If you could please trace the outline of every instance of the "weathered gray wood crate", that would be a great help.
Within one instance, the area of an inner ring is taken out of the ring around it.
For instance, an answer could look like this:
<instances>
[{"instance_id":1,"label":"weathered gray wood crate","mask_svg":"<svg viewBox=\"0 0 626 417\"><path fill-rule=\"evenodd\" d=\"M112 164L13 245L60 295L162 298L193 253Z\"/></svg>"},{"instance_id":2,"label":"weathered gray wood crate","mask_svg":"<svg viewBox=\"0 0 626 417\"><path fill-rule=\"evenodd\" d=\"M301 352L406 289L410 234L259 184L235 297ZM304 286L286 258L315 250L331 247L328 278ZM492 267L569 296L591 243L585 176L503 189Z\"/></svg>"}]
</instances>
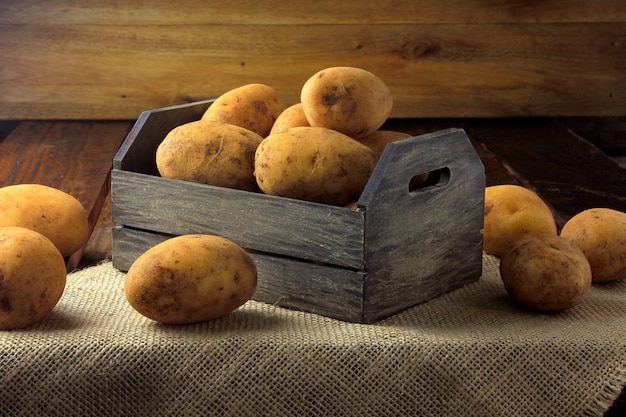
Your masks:
<instances>
[{"instance_id":1,"label":"weathered gray wood crate","mask_svg":"<svg viewBox=\"0 0 626 417\"><path fill-rule=\"evenodd\" d=\"M463 130L448 129L392 143L387 146L358 202L357 210L158 177L154 153L160 142L173 127L199 118L212 100L143 112L114 158L112 174L113 234L113 266L125 272L140 254L152 246L172 236L201 233L219 235L230 239L249 251L258 268L259 280L254 299L286 307L315 313L351 322L370 323L431 299L479 279L482 272L482 235L485 177L483 165ZM411 179L417 175L430 172L427 184L414 188Z\"/></svg>"}]
</instances>

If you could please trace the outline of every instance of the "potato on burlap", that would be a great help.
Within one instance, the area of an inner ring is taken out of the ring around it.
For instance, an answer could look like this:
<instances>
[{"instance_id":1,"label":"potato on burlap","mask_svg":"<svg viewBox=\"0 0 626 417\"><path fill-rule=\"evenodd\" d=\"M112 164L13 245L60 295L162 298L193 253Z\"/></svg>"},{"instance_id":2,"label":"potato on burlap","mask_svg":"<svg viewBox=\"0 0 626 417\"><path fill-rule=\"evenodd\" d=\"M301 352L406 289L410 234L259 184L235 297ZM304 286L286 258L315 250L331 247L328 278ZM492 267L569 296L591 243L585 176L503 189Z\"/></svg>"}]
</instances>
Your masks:
<instances>
[{"instance_id":1,"label":"potato on burlap","mask_svg":"<svg viewBox=\"0 0 626 417\"><path fill-rule=\"evenodd\" d=\"M206 121L194 121L176 127L170 131L158 147L156 153L156 162L158 171L162 177L250 191L259 191L253 174L254 166L254 155L257 147L264 138L244 128L230 124Z\"/></svg>"},{"instance_id":2,"label":"potato on burlap","mask_svg":"<svg viewBox=\"0 0 626 417\"><path fill-rule=\"evenodd\" d=\"M202 120L206 120L216 122L227 123L242 127L254 132L263 137L268 135L276 119L285 109L285 104L275 89L265 84L255 83L246 85L227 91L215 100L202 116Z\"/></svg>"},{"instance_id":3,"label":"potato on burlap","mask_svg":"<svg viewBox=\"0 0 626 417\"><path fill-rule=\"evenodd\" d=\"M500 269L502 280L509 295L517 302L527 307L546 312L566 310L575 306L583 301L591 285L591 268L582 251L573 243L556 235L533 234L523 236L511 243L501 258Z\"/></svg>"},{"instance_id":4,"label":"potato on burlap","mask_svg":"<svg viewBox=\"0 0 626 417\"><path fill-rule=\"evenodd\" d=\"M316 127L323 127L339 131L353 138L359 138L367 135L379 129L390 116L393 105L392 95L386 84L378 77L372 73L361 68L349 67L331 67L320 71L309 78L302 87L300 99L307 119L310 125Z\"/></svg>"},{"instance_id":5,"label":"potato on burlap","mask_svg":"<svg viewBox=\"0 0 626 417\"><path fill-rule=\"evenodd\" d=\"M377 162L377 157L371 149L351 138L334 130L317 127L295 127L284 132L270 135L257 148L255 160L255 175L260 188L265 194L340 206L350 203L360 196Z\"/></svg>"},{"instance_id":6,"label":"potato on burlap","mask_svg":"<svg viewBox=\"0 0 626 417\"><path fill-rule=\"evenodd\" d=\"M565 223L560 233L561 237L570 240L580 248L589 261L592 271L593 282L607 282L626 278L626 213L616 210L605 208L591 208L578 213Z\"/></svg>"},{"instance_id":7,"label":"potato on burlap","mask_svg":"<svg viewBox=\"0 0 626 417\"><path fill-rule=\"evenodd\" d=\"M270 134L283 132L291 128L296 127L306 127L310 125L304 113L301 103L297 103L287 108L279 115L271 129Z\"/></svg>"},{"instance_id":8,"label":"potato on burlap","mask_svg":"<svg viewBox=\"0 0 626 417\"><path fill-rule=\"evenodd\" d=\"M87 212L81 202L68 193L55 188L39 184L17 184L0 188L0 227L14 226L23 227L39 232L52 241L63 257L67 257L80 249L86 242L89 237L90 229Z\"/></svg>"},{"instance_id":9,"label":"potato on burlap","mask_svg":"<svg viewBox=\"0 0 626 417\"><path fill-rule=\"evenodd\" d=\"M155 321L168 324L189 324L219 318L235 310L251 298L256 288L257 280L257 269L250 256L238 245L227 239L211 235L184 235L169 239L151 248L138 257L128 270L124 285L125 295L129 303L137 312Z\"/></svg>"},{"instance_id":10,"label":"potato on burlap","mask_svg":"<svg viewBox=\"0 0 626 417\"><path fill-rule=\"evenodd\" d=\"M35 231L21 227L0 227L0 329L14 329L23 328L35 323L43 318L56 306L64 291L66 283L66 266L64 260L56 246L45 236Z\"/></svg>"}]
</instances>

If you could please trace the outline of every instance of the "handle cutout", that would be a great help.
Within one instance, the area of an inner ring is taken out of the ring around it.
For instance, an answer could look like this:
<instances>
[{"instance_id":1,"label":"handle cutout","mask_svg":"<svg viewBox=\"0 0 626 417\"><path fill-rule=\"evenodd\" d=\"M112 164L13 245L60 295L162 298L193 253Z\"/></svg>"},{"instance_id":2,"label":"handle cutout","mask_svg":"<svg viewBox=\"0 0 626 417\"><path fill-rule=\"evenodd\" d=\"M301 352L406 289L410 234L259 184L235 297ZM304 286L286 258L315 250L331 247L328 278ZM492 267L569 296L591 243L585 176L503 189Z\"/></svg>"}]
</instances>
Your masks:
<instances>
[{"instance_id":1,"label":"handle cutout","mask_svg":"<svg viewBox=\"0 0 626 417\"><path fill-rule=\"evenodd\" d=\"M414 176L410 179L408 188L410 193L426 191L435 188L443 187L448 184L450 177L450 169L446 167L427 172L421 173Z\"/></svg>"}]
</instances>

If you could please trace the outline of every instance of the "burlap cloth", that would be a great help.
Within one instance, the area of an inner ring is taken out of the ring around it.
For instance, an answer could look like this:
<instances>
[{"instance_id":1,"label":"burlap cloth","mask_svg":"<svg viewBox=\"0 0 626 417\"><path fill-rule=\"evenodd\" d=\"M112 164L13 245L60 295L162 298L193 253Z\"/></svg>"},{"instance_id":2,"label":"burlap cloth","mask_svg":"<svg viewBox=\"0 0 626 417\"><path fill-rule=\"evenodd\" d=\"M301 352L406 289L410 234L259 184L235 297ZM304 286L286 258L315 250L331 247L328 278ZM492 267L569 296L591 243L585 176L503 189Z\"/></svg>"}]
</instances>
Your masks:
<instances>
[{"instance_id":1,"label":"burlap cloth","mask_svg":"<svg viewBox=\"0 0 626 417\"><path fill-rule=\"evenodd\" d=\"M626 382L626 282L593 286L585 302L569 312L550 315L530 313L511 304L500 282L497 259L484 256L484 273L480 281L372 325L353 324L252 301L227 317L202 324L182 326L161 326L137 314L127 303L123 294L124 275L108 262L69 274L66 291L58 305L44 320L25 330L0 332L0 416L184 416L436 416L600 416L611 405Z\"/></svg>"}]
</instances>

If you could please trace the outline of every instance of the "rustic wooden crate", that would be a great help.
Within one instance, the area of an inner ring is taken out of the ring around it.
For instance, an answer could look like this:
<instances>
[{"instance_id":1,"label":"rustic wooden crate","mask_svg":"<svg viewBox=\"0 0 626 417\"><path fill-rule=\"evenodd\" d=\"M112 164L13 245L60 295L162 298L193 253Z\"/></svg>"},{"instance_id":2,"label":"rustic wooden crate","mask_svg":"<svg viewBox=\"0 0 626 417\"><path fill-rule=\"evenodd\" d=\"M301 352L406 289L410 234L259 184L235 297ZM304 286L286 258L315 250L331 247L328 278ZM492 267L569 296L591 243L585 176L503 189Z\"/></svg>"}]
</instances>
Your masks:
<instances>
[{"instance_id":1,"label":"rustic wooden crate","mask_svg":"<svg viewBox=\"0 0 626 417\"><path fill-rule=\"evenodd\" d=\"M156 171L155 150L169 130L176 126L198 118L213 101L210 100L143 112L115 157L112 174L112 216L116 226L113 233L113 266L126 271L138 256L150 247L172 236L197 233L216 234L230 239L247 249L257 266L260 281L253 299L353 322L372 322L477 280L482 272L482 235L485 176L483 166L463 129L448 129L395 142L387 146L359 200L357 210L201 184L161 178ZM414 188L411 181L414 176L426 172L430 173L426 186Z\"/></svg>"}]
</instances>

